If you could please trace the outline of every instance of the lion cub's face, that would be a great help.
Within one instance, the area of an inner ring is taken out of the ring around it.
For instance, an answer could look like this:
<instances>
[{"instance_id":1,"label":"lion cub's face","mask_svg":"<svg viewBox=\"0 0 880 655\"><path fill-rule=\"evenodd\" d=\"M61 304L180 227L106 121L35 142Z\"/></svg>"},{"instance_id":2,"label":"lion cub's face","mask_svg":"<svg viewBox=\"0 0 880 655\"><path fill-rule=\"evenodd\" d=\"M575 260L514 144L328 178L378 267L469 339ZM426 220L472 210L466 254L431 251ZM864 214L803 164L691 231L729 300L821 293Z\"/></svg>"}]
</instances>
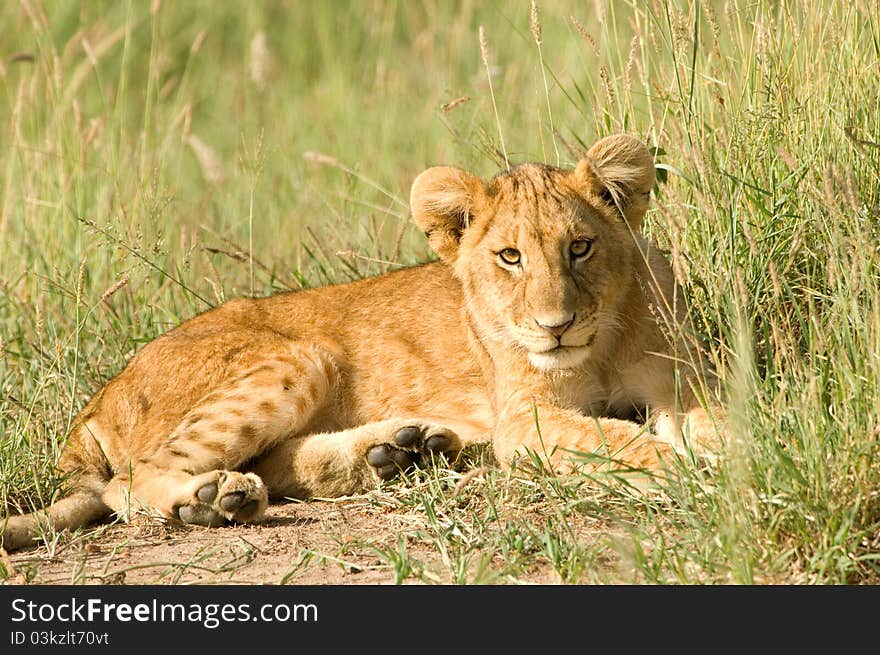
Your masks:
<instances>
[{"instance_id":1,"label":"lion cub's face","mask_svg":"<svg viewBox=\"0 0 880 655\"><path fill-rule=\"evenodd\" d=\"M630 250L621 246L632 240L624 221L577 193L570 183L573 174L530 163L495 178L488 184L485 201L474 207L469 228L462 235L455 271L466 287L470 309L479 319L484 337L523 348L534 366L543 370L574 367L588 356L598 330L614 324L614 296L620 293L618 282L625 279L630 265Z\"/></svg>"},{"instance_id":2,"label":"lion cub's face","mask_svg":"<svg viewBox=\"0 0 880 655\"><path fill-rule=\"evenodd\" d=\"M533 367L546 371L575 367L587 359L599 332L616 327L616 302L632 281L633 230L639 230L654 177L653 162L645 146L632 138L617 136L598 142L572 172L536 164L527 164L498 175L487 183L459 169L433 167L414 181L411 204L416 221L424 229L438 254L453 265L457 277L462 281L467 303L480 337L489 346L490 342L525 351Z\"/></svg>"}]
</instances>

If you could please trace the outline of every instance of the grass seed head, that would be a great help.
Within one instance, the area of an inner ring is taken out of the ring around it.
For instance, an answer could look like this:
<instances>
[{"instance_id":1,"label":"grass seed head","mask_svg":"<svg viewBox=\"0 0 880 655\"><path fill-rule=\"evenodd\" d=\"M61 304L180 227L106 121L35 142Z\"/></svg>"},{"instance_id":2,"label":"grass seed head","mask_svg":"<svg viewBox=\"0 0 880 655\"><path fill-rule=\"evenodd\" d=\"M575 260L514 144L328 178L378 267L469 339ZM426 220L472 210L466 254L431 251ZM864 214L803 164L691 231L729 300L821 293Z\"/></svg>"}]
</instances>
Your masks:
<instances>
[{"instance_id":1,"label":"grass seed head","mask_svg":"<svg viewBox=\"0 0 880 655\"><path fill-rule=\"evenodd\" d=\"M533 0L531 1L530 8L530 29L533 37L536 44L540 46L542 42L541 39L541 25L537 3Z\"/></svg>"}]
</instances>

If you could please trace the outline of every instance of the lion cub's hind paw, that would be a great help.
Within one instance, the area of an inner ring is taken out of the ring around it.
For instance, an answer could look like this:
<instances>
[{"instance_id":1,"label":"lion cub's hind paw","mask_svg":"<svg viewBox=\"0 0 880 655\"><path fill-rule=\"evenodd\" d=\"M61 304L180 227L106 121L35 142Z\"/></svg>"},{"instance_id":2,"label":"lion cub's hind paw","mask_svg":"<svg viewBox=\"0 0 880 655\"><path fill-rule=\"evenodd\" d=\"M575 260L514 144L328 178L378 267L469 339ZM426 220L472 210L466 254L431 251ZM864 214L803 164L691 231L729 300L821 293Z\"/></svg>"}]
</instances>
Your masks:
<instances>
[{"instance_id":1,"label":"lion cub's hind paw","mask_svg":"<svg viewBox=\"0 0 880 655\"><path fill-rule=\"evenodd\" d=\"M393 434L393 443L383 443L369 449L366 456L367 463L373 468L376 475L382 480L387 481L393 479L399 472L408 470L433 455L446 454L451 460L459 449L459 440L453 432L438 426L410 425L399 429Z\"/></svg>"},{"instance_id":2,"label":"lion cub's hind paw","mask_svg":"<svg viewBox=\"0 0 880 655\"><path fill-rule=\"evenodd\" d=\"M256 474L225 471L213 471L196 477L188 484L192 491L190 501L177 507L176 514L183 523L212 527L223 525L231 522L240 523L257 521L262 515L268 504L268 495L267 490L261 479Z\"/></svg>"}]
</instances>

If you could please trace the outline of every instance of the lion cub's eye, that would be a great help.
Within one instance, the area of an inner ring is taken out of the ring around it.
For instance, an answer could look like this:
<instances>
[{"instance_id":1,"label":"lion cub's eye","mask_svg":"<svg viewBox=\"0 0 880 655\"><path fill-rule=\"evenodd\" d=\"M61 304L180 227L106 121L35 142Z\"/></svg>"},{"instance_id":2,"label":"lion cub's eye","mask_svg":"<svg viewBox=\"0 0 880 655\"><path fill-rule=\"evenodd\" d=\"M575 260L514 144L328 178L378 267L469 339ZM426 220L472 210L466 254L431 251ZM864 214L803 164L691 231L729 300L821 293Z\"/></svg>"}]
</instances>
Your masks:
<instances>
[{"instance_id":1,"label":"lion cub's eye","mask_svg":"<svg viewBox=\"0 0 880 655\"><path fill-rule=\"evenodd\" d=\"M569 250L572 257L577 258L585 257L591 250L592 246L592 242L588 240L581 239L573 241L570 245Z\"/></svg>"},{"instance_id":2,"label":"lion cub's eye","mask_svg":"<svg viewBox=\"0 0 880 655\"><path fill-rule=\"evenodd\" d=\"M511 248L506 248L497 253L502 262L508 265L515 265L519 264L521 260L521 256L519 251L515 249Z\"/></svg>"}]
</instances>

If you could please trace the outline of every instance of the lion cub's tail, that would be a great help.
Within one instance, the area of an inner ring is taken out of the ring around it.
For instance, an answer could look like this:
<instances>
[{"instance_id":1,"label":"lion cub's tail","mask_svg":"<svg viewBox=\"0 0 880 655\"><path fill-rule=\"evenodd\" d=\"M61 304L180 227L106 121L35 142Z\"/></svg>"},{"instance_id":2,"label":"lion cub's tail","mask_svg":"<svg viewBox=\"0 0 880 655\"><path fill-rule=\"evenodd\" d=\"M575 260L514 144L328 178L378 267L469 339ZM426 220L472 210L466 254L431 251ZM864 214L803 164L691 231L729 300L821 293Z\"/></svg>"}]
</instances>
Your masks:
<instances>
[{"instance_id":1,"label":"lion cub's tail","mask_svg":"<svg viewBox=\"0 0 880 655\"><path fill-rule=\"evenodd\" d=\"M69 494L47 507L25 515L9 516L0 516L0 546L10 551L32 546L47 532L78 528L109 516L113 512L102 500L102 495L112 475L111 468L102 448L95 435L99 428L95 425L87 425L87 420L96 410L100 397L99 393L74 420L76 426L65 444L56 468L59 474L64 474Z\"/></svg>"},{"instance_id":2,"label":"lion cub's tail","mask_svg":"<svg viewBox=\"0 0 880 655\"><path fill-rule=\"evenodd\" d=\"M34 545L34 541L48 530L60 530L80 527L108 516L112 512L102 501L100 488L79 488L75 493L56 502L44 509L28 514L0 519L0 546L10 551Z\"/></svg>"}]
</instances>

